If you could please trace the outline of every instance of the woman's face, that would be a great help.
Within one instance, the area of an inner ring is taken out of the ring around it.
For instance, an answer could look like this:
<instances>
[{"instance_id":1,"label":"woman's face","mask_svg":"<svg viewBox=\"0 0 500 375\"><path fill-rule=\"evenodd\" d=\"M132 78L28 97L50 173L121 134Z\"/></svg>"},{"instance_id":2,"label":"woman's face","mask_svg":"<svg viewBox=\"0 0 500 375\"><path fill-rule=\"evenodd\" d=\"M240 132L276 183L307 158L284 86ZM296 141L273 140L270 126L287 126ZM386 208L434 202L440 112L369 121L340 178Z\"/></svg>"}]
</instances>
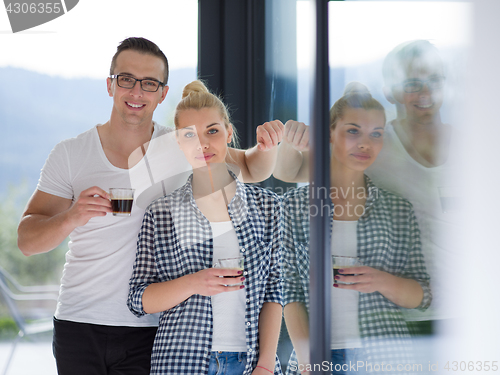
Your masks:
<instances>
[{"instance_id":1,"label":"woman's face","mask_svg":"<svg viewBox=\"0 0 500 375\"><path fill-rule=\"evenodd\" d=\"M178 117L177 140L180 147L191 165L194 169L204 167L211 163L224 163L227 151L227 144L231 141L232 131L232 127L226 128L225 124L218 111L214 108L203 108L199 110L190 109L179 112Z\"/></svg>"},{"instance_id":2,"label":"woman's face","mask_svg":"<svg viewBox=\"0 0 500 375\"><path fill-rule=\"evenodd\" d=\"M338 120L335 128L330 130L330 141L332 148L332 157L345 168L352 170L361 172L367 169L375 160L382 148L385 123L384 113L379 110L371 110L347 108L342 118Z\"/></svg>"}]
</instances>

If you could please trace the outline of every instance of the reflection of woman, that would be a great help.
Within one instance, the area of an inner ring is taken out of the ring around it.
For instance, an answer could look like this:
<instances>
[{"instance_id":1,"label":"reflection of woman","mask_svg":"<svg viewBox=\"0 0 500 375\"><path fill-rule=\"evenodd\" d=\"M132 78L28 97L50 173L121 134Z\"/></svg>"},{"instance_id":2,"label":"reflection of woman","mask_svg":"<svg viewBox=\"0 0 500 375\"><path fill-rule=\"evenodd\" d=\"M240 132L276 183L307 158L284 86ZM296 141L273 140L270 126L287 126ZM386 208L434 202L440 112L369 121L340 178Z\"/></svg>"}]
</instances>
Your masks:
<instances>
[{"instance_id":1,"label":"reflection of woman","mask_svg":"<svg viewBox=\"0 0 500 375\"><path fill-rule=\"evenodd\" d=\"M178 143L195 171L183 187L151 204L147 210L139 236L136 262L130 284L129 307L135 315L162 312L152 354L151 374L258 374L281 373L276 353L282 313L281 242L279 227L280 213L279 197L267 190L240 183L224 162L233 131L225 105L199 81L195 81L185 87L182 100L177 106L175 120ZM244 256L245 271L211 268L217 259L237 257ZM244 281L244 286L226 286L232 282Z\"/></svg>"},{"instance_id":2,"label":"reflection of woman","mask_svg":"<svg viewBox=\"0 0 500 375\"><path fill-rule=\"evenodd\" d=\"M364 363L363 367L357 367L354 373L359 374L365 369L387 373L397 372L397 365L409 363L411 350L408 344L409 335L400 307L425 309L431 301L429 281L420 247L419 232L411 206L407 201L384 190L377 189L364 174L365 169L372 164L382 147L385 118L383 107L359 83L346 88L347 93L335 103L330 112L331 172L331 220L332 255L357 256L363 265L337 276L332 291L332 330L331 335L332 369L353 369L349 364ZM284 201L284 276L285 320L295 350L288 367L290 373L306 373L310 370L308 338L308 276L309 210L313 215L314 207L308 207L309 187L302 187L286 194ZM355 284L345 285L337 282L349 282ZM347 373L332 371L336 374Z\"/></svg>"}]
</instances>

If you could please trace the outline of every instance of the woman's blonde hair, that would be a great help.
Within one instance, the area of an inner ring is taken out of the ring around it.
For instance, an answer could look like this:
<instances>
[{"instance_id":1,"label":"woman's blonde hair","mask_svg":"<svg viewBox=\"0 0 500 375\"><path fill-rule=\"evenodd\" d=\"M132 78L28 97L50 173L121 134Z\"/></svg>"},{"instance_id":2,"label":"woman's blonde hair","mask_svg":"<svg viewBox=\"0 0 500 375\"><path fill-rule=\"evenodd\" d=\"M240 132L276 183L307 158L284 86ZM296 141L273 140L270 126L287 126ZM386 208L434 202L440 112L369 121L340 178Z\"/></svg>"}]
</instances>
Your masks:
<instances>
[{"instance_id":1,"label":"woman's blonde hair","mask_svg":"<svg viewBox=\"0 0 500 375\"><path fill-rule=\"evenodd\" d=\"M386 120L384 107L375 99L371 95L367 87L359 82L351 82L346 86L342 97L336 101L330 110L330 129L334 130L338 120L342 118L345 112L346 108L373 110L371 109L383 111L384 116L384 124Z\"/></svg>"},{"instance_id":2,"label":"woman's blonde hair","mask_svg":"<svg viewBox=\"0 0 500 375\"><path fill-rule=\"evenodd\" d=\"M192 109L199 110L203 108L213 108L218 111L227 129L232 128L233 132L231 145L233 146L237 144L237 137L236 130L231 124L229 112L226 106L218 96L210 92L205 84L199 80L195 80L184 87L181 100L178 104L175 111L174 120L175 128L178 129L179 125L178 121L179 113L185 110Z\"/></svg>"}]
</instances>

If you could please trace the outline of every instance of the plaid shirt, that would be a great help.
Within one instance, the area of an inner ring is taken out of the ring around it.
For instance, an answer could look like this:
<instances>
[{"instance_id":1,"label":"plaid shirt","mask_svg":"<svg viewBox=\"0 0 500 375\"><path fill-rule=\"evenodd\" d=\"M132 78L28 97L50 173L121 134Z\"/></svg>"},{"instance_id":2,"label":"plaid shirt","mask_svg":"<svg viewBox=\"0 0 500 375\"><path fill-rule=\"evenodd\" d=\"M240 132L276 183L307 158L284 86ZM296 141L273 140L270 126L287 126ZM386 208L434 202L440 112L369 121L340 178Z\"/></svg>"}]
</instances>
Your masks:
<instances>
[{"instance_id":1,"label":"plaid shirt","mask_svg":"<svg viewBox=\"0 0 500 375\"><path fill-rule=\"evenodd\" d=\"M128 302L129 309L137 316L145 315L142 304L142 294L149 284L172 280L211 267L213 262L213 238L210 223L198 208L193 197L191 176L183 187L152 203L146 211L138 241L137 255L131 280ZM240 252L245 258L245 274L246 308L245 319L247 354L247 364L244 374L250 374L255 367L259 358L258 335L259 313L264 302L282 303L281 240L280 224L281 202L277 195L265 189L243 184L236 180L237 185L236 194L227 208L238 238ZM207 374L211 351L213 330L211 297L196 294L176 306L161 313L159 326L152 353L151 374ZM281 374L279 360L276 356L275 374Z\"/></svg>"},{"instance_id":2,"label":"plaid shirt","mask_svg":"<svg viewBox=\"0 0 500 375\"><path fill-rule=\"evenodd\" d=\"M420 233L411 204L406 200L373 185L370 179L365 176L365 180L369 193L365 206L365 212L359 219L357 227L357 254L363 264L402 277L416 280L422 287L424 294L422 302L417 308L426 310L432 298L420 242ZM377 292L373 293L359 293L358 311L360 332L367 361L374 364L389 363L405 364L413 362L412 349L409 331L401 312L401 308ZM309 309L309 185L289 192L284 196L283 233L283 249L284 295L285 305L292 302L302 302ZM333 224L333 206L330 206L330 219ZM294 352L289 361L296 361Z\"/></svg>"}]
</instances>

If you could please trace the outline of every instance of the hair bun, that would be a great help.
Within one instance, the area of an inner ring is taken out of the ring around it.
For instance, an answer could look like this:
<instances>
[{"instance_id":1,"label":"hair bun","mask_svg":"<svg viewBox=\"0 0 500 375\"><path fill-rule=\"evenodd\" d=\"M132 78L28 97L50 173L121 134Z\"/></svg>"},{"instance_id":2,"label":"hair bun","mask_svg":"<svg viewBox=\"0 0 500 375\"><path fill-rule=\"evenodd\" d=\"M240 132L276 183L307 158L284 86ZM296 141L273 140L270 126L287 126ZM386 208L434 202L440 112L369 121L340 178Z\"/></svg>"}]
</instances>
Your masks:
<instances>
[{"instance_id":1,"label":"hair bun","mask_svg":"<svg viewBox=\"0 0 500 375\"><path fill-rule=\"evenodd\" d=\"M201 81L199 80L195 80L184 87L182 94L182 98L184 98L188 96L192 93L209 93L209 91L205 84Z\"/></svg>"},{"instance_id":2,"label":"hair bun","mask_svg":"<svg viewBox=\"0 0 500 375\"><path fill-rule=\"evenodd\" d=\"M354 81L349 83L345 87L343 95L345 95L344 96L353 94L370 95L370 93L367 87L363 84L359 82Z\"/></svg>"}]
</instances>

